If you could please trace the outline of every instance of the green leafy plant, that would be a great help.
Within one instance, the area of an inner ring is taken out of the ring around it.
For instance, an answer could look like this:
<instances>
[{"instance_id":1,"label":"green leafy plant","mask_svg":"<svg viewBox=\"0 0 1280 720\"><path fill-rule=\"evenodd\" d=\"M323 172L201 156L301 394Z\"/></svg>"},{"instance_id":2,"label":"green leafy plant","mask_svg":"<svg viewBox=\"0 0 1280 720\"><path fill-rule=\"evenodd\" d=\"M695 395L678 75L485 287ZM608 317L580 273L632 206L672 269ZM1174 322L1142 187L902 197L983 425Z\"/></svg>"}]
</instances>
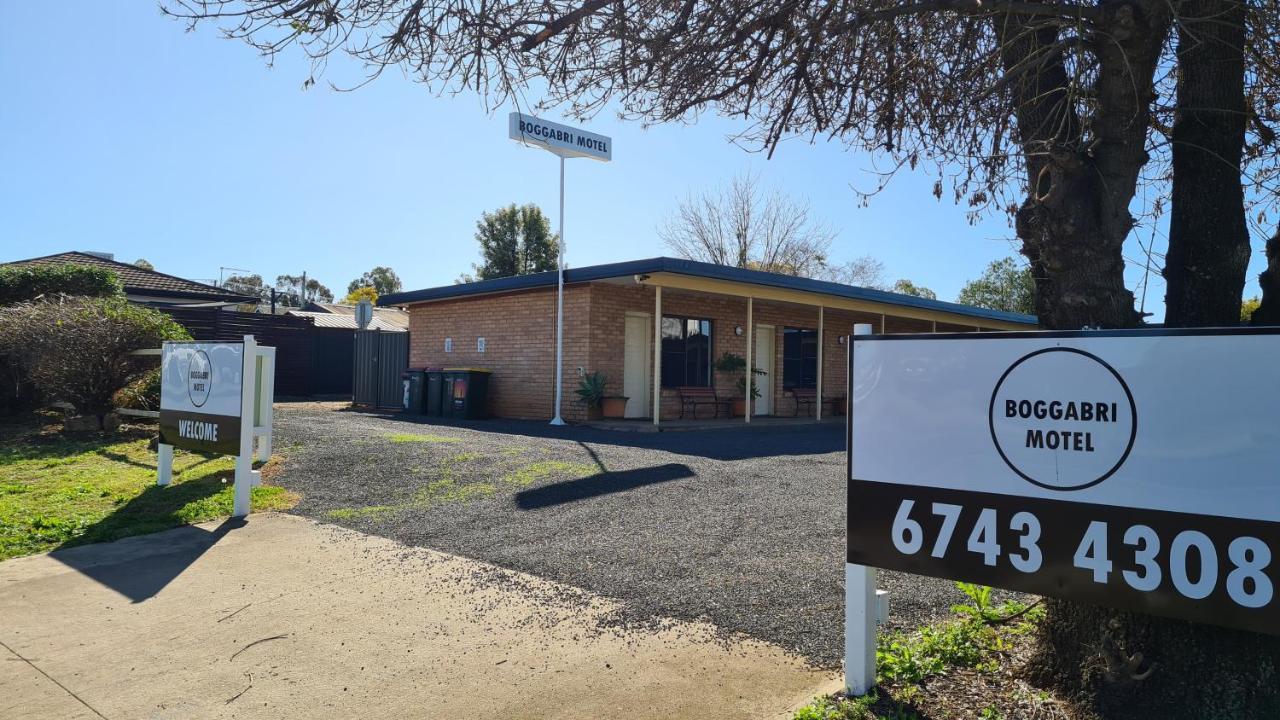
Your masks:
<instances>
[{"instance_id":1,"label":"green leafy plant","mask_svg":"<svg viewBox=\"0 0 1280 720\"><path fill-rule=\"evenodd\" d=\"M60 264L0 267L0 306L59 295L102 297L118 296L123 294L123 287L116 274L104 268L66 263Z\"/></svg>"},{"instance_id":2,"label":"green leafy plant","mask_svg":"<svg viewBox=\"0 0 1280 720\"><path fill-rule=\"evenodd\" d=\"M575 391L581 402L589 407L599 407L604 399L608 379L601 372L597 371L585 375L580 379L578 387Z\"/></svg>"},{"instance_id":3,"label":"green leafy plant","mask_svg":"<svg viewBox=\"0 0 1280 720\"><path fill-rule=\"evenodd\" d=\"M130 304L122 298L99 298L77 297L0 306L0 355L15 361L22 374L45 400L69 402L81 413L97 416L101 428L105 417L112 409L115 394L154 367L154 362L132 356L134 350L159 347L164 340L191 339L187 331L162 312Z\"/></svg>"},{"instance_id":4,"label":"green leafy plant","mask_svg":"<svg viewBox=\"0 0 1280 720\"><path fill-rule=\"evenodd\" d=\"M741 356L730 352L726 352L714 362L714 366L717 371L729 374L741 373L736 381L735 386L739 395L743 397L747 397L746 368L746 360ZM750 396L753 400L759 398L761 394L756 383L752 382L751 387L751 392ZM752 374L761 376L768 375L766 371L752 367Z\"/></svg>"},{"instance_id":5,"label":"green leafy plant","mask_svg":"<svg viewBox=\"0 0 1280 720\"><path fill-rule=\"evenodd\" d=\"M798 710L793 716L793 720L861 720L865 718L874 717L870 708L878 702L878 697L874 691L862 697L839 699L827 696L817 697L812 702Z\"/></svg>"}]
</instances>

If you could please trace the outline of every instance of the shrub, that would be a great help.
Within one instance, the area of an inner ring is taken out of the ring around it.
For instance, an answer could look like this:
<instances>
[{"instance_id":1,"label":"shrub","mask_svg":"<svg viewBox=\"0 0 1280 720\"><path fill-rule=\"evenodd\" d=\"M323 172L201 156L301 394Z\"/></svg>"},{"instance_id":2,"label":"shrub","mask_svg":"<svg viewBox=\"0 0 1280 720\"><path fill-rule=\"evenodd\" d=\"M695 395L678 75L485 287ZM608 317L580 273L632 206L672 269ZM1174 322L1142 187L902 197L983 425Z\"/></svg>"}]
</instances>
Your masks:
<instances>
[{"instance_id":1,"label":"shrub","mask_svg":"<svg viewBox=\"0 0 1280 720\"><path fill-rule=\"evenodd\" d=\"M113 398L113 407L152 411L159 410L161 387L161 373L159 367L149 369L116 392Z\"/></svg>"},{"instance_id":2,"label":"shrub","mask_svg":"<svg viewBox=\"0 0 1280 720\"><path fill-rule=\"evenodd\" d=\"M49 298L59 295L101 297L119 296L123 294L123 287L116 274L104 268L79 265L67 263L45 265L0 267L0 306L35 300L42 296Z\"/></svg>"},{"instance_id":3,"label":"shrub","mask_svg":"<svg viewBox=\"0 0 1280 720\"><path fill-rule=\"evenodd\" d=\"M157 347L164 340L190 339L185 329L161 312L129 304L121 298L65 298L57 301L27 302L0 308L0 354L15 359L26 377L45 400L70 402L80 413L96 415L100 424L112 408L114 394L154 367L154 359L133 357L129 354L136 349Z\"/></svg>"}]
</instances>

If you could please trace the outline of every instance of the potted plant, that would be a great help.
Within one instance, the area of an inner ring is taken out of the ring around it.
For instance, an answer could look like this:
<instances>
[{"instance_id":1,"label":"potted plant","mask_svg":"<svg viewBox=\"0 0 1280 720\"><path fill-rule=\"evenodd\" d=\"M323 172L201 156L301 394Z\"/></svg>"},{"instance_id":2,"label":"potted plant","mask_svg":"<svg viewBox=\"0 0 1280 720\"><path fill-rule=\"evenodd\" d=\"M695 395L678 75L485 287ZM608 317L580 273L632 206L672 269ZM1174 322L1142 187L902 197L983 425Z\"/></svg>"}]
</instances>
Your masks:
<instances>
[{"instance_id":1,"label":"potted plant","mask_svg":"<svg viewBox=\"0 0 1280 720\"><path fill-rule=\"evenodd\" d=\"M715 363L716 371L732 374L739 374L735 384L738 395L732 402L732 413L734 417L741 417L745 415L748 392L747 388L746 367L746 361L743 357L726 351ZM756 383L752 381L750 389L750 399L754 400L762 396ZM758 368L752 367L752 375L766 375L766 372Z\"/></svg>"},{"instance_id":2,"label":"potted plant","mask_svg":"<svg viewBox=\"0 0 1280 720\"><path fill-rule=\"evenodd\" d=\"M581 401L588 409L588 419L595 419L599 417L610 418L624 418L627 396L606 395L607 377L598 371L585 375L581 378L576 393Z\"/></svg>"}]
</instances>

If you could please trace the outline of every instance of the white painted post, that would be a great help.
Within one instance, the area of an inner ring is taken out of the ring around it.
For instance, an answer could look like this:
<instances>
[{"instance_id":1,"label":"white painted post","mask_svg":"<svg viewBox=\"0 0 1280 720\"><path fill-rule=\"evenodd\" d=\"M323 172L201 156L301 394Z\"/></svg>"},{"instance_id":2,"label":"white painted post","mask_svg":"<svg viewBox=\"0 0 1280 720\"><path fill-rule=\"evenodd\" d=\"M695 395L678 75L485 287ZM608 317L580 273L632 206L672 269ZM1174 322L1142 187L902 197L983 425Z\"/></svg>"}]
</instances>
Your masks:
<instances>
[{"instance_id":1,"label":"white painted post","mask_svg":"<svg viewBox=\"0 0 1280 720\"><path fill-rule=\"evenodd\" d=\"M661 374L661 348L662 338L661 334L662 308L662 286L655 286L654 334L653 359L653 400L652 407L653 425L658 426L660 422Z\"/></svg>"},{"instance_id":2,"label":"white painted post","mask_svg":"<svg viewBox=\"0 0 1280 720\"><path fill-rule=\"evenodd\" d=\"M256 344L252 335L244 335L242 365L241 413L239 451L235 463L233 517L246 517L250 510L250 498L254 472L252 465L252 459L254 438L255 378L257 353Z\"/></svg>"},{"instance_id":3,"label":"white painted post","mask_svg":"<svg viewBox=\"0 0 1280 720\"><path fill-rule=\"evenodd\" d=\"M817 343L816 391L815 422L821 422L822 416L823 395L824 353L824 307L820 305L818 316Z\"/></svg>"},{"instance_id":4,"label":"white painted post","mask_svg":"<svg viewBox=\"0 0 1280 720\"><path fill-rule=\"evenodd\" d=\"M877 603L876 588L877 574L875 568L846 563L845 572L846 605L845 612L845 677L847 690L852 696L863 696L872 690L876 682L876 615ZM868 324L855 324L847 345L849 354L853 352L854 337L872 334L872 326ZM848 397L853 398L853 389L851 384L848 390ZM852 423L853 417L850 411L846 421Z\"/></svg>"},{"instance_id":5,"label":"white painted post","mask_svg":"<svg viewBox=\"0 0 1280 720\"><path fill-rule=\"evenodd\" d=\"M171 484L172 480L173 450L173 446L168 444L160 443L158 446L158 477L157 484L160 486L167 486Z\"/></svg>"},{"instance_id":6,"label":"white painted post","mask_svg":"<svg viewBox=\"0 0 1280 720\"><path fill-rule=\"evenodd\" d=\"M754 404L752 388L754 388L753 357L754 346L753 335L754 324L753 317L753 298L747 297L746 330L746 392L744 418L746 423L750 423Z\"/></svg>"},{"instance_id":7,"label":"white painted post","mask_svg":"<svg viewBox=\"0 0 1280 720\"><path fill-rule=\"evenodd\" d=\"M563 364L563 348L564 252L565 241L564 236L564 155L559 155L560 171L559 230L558 245L558 273L556 351L556 369L554 418L550 421L551 425L560 426L565 424L561 416L562 396Z\"/></svg>"},{"instance_id":8,"label":"white painted post","mask_svg":"<svg viewBox=\"0 0 1280 720\"><path fill-rule=\"evenodd\" d=\"M261 421L256 424L256 458L262 462L269 461L273 451L274 401L274 381L276 352L274 347L259 347L258 352L261 359L261 368L262 378L259 395L257 399L257 419Z\"/></svg>"}]
</instances>

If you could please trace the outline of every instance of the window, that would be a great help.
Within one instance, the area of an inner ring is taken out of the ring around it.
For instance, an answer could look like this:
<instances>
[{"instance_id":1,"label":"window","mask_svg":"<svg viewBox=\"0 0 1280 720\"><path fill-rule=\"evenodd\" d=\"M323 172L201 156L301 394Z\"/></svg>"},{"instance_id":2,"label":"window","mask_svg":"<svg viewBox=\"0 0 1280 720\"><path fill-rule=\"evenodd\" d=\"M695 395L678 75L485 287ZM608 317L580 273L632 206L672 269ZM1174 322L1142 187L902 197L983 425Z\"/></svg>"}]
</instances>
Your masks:
<instances>
[{"instance_id":1,"label":"window","mask_svg":"<svg viewBox=\"0 0 1280 720\"><path fill-rule=\"evenodd\" d=\"M783 366L783 387L787 389L796 388L815 388L817 377L817 357L818 347L816 331L787 327L784 331Z\"/></svg>"},{"instance_id":2,"label":"window","mask_svg":"<svg viewBox=\"0 0 1280 720\"><path fill-rule=\"evenodd\" d=\"M663 316L661 324L662 350L661 383L662 387L698 386L709 387L712 381L711 364L711 320Z\"/></svg>"}]
</instances>

